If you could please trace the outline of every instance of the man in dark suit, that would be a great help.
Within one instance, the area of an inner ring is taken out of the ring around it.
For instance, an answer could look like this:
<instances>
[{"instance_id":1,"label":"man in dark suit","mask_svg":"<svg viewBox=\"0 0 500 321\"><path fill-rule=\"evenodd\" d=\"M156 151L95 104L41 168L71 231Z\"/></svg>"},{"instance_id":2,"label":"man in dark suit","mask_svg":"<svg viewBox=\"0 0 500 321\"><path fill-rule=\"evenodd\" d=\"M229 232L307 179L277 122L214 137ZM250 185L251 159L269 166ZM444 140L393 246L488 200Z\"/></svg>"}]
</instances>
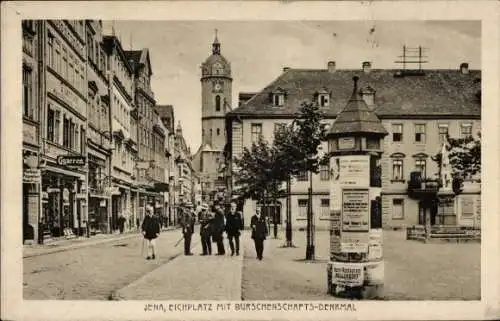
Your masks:
<instances>
[{"instance_id":1,"label":"man in dark suit","mask_svg":"<svg viewBox=\"0 0 500 321\"><path fill-rule=\"evenodd\" d=\"M190 210L189 204L186 204L186 205L183 210L181 223L184 240L184 254L187 256L193 255L191 252L191 241L192 235L194 231L194 224L192 214Z\"/></svg>"},{"instance_id":2,"label":"man in dark suit","mask_svg":"<svg viewBox=\"0 0 500 321\"><path fill-rule=\"evenodd\" d=\"M257 254L257 258L261 261L263 257L264 241L268 233L267 224L265 218L261 214L261 208L257 206L256 211L256 215L252 216L250 226L252 230L251 236L254 241L255 245L255 249Z\"/></svg>"},{"instance_id":3,"label":"man in dark suit","mask_svg":"<svg viewBox=\"0 0 500 321\"><path fill-rule=\"evenodd\" d=\"M202 246L202 251L203 251L202 255L211 255L212 253L211 239L212 229L212 222L213 218L212 213L208 212L208 205L204 203L201 207L201 212L199 216L200 228L200 234Z\"/></svg>"},{"instance_id":4,"label":"man in dark suit","mask_svg":"<svg viewBox=\"0 0 500 321\"><path fill-rule=\"evenodd\" d=\"M217 202L214 206L213 232L212 236L213 240L217 245L217 251L218 251L217 255L225 255L225 251L223 241L223 233L225 229L225 220L223 212L219 204Z\"/></svg>"},{"instance_id":5,"label":"man in dark suit","mask_svg":"<svg viewBox=\"0 0 500 321\"><path fill-rule=\"evenodd\" d=\"M146 209L146 215L143 222L141 227L142 233L144 237L147 242L147 259L155 259L155 253L156 255L155 246L155 239L159 236L160 232L160 226L157 219L151 215L153 211L149 205ZM152 255L149 254L151 248Z\"/></svg>"},{"instance_id":6,"label":"man in dark suit","mask_svg":"<svg viewBox=\"0 0 500 321\"><path fill-rule=\"evenodd\" d=\"M231 256L233 256L235 251L235 244L236 246L236 255L239 256L239 251L240 241L239 243L240 232L243 228L243 219L241 213L236 210L237 206L235 202L231 202L229 211L226 216L226 231L231 251Z\"/></svg>"}]
</instances>

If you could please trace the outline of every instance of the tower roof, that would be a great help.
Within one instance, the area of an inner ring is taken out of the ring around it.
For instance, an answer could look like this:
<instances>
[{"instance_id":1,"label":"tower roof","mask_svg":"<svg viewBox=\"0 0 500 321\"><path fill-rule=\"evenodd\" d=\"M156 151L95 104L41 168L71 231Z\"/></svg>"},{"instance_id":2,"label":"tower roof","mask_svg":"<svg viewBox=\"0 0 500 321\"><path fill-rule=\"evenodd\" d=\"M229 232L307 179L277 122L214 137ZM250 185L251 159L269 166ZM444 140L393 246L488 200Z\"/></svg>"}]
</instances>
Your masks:
<instances>
[{"instance_id":1,"label":"tower roof","mask_svg":"<svg viewBox=\"0 0 500 321\"><path fill-rule=\"evenodd\" d=\"M357 133L373 134L385 136L387 132L380 120L374 112L370 110L366 103L360 96L358 92L358 83L359 77L353 76L354 86L352 94L346 106L338 115L331 127L328 134L331 135L350 134Z\"/></svg>"},{"instance_id":2,"label":"tower roof","mask_svg":"<svg viewBox=\"0 0 500 321\"><path fill-rule=\"evenodd\" d=\"M220 76L231 77L231 69L230 64L226 58L221 55L221 44L218 38L218 31L219 30L215 29L215 35L214 40L212 44L212 53L202 64L202 76L205 77L216 76Z\"/></svg>"}]
</instances>

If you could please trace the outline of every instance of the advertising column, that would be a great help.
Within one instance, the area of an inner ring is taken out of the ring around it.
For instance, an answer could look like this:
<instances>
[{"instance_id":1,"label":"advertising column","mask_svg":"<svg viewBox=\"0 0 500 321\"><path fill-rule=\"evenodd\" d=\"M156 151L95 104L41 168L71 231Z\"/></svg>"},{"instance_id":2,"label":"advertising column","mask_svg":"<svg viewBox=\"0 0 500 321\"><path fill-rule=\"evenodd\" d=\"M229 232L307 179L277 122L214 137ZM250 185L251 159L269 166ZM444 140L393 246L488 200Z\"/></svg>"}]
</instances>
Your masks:
<instances>
[{"instance_id":1,"label":"advertising column","mask_svg":"<svg viewBox=\"0 0 500 321\"><path fill-rule=\"evenodd\" d=\"M381 168L380 164L382 140L387 132L376 115L369 109L358 93L357 84L358 78L354 76L354 87L352 96L347 105L339 114L328 132L328 142L330 158L330 260L327 267L328 291L332 295L346 298L373 299L382 297L384 277L384 265L382 253L381 188Z\"/></svg>"}]
</instances>

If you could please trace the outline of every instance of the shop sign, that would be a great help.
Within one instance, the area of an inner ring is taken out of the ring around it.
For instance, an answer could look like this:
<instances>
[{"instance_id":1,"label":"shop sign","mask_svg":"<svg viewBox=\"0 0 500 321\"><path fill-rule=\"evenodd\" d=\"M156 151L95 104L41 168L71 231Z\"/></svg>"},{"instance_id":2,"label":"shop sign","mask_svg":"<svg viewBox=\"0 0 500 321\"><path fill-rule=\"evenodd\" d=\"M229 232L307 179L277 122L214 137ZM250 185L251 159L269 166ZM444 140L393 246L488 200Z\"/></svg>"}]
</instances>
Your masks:
<instances>
[{"instance_id":1,"label":"shop sign","mask_svg":"<svg viewBox=\"0 0 500 321\"><path fill-rule=\"evenodd\" d=\"M342 231L351 232L369 232L370 216L369 189L342 189Z\"/></svg>"},{"instance_id":2,"label":"shop sign","mask_svg":"<svg viewBox=\"0 0 500 321\"><path fill-rule=\"evenodd\" d=\"M341 207L341 195L342 191L340 185L337 183L333 182L331 183L330 194L330 208L333 210L338 210L340 213Z\"/></svg>"},{"instance_id":3,"label":"shop sign","mask_svg":"<svg viewBox=\"0 0 500 321\"><path fill-rule=\"evenodd\" d=\"M57 160L58 165L65 166L85 166L86 162L86 157L84 156L59 156L58 155Z\"/></svg>"},{"instance_id":4,"label":"shop sign","mask_svg":"<svg viewBox=\"0 0 500 321\"><path fill-rule=\"evenodd\" d=\"M364 269L363 264L359 263L350 263L336 262L332 262L332 279L334 284L353 287L354 286L359 286L363 285L364 277Z\"/></svg>"},{"instance_id":5,"label":"shop sign","mask_svg":"<svg viewBox=\"0 0 500 321\"><path fill-rule=\"evenodd\" d=\"M76 198L79 199L86 199L86 194L78 193L80 194L76 194Z\"/></svg>"},{"instance_id":6,"label":"shop sign","mask_svg":"<svg viewBox=\"0 0 500 321\"><path fill-rule=\"evenodd\" d=\"M41 171L38 169L34 169L30 168L24 170L23 181L25 183L41 183Z\"/></svg>"},{"instance_id":7,"label":"shop sign","mask_svg":"<svg viewBox=\"0 0 500 321\"><path fill-rule=\"evenodd\" d=\"M378 262L371 262L366 264L365 267L365 283L368 285L379 285L384 283L384 264L383 260Z\"/></svg>"},{"instance_id":8,"label":"shop sign","mask_svg":"<svg viewBox=\"0 0 500 321\"><path fill-rule=\"evenodd\" d=\"M369 186L370 170L370 160L369 156L363 155L352 155L346 156L339 157L338 172L339 170L339 184L347 186L358 186L367 187Z\"/></svg>"},{"instance_id":9,"label":"shop sign","mask_svg":"<svg viewBox=\"0 0 500 321\"><path fill-rule=\"evenodd\" d=\"M344 137L338 139L338 149L340 150L353 149L355 146L355 138L353 137Z\"/></svg>"},{"instance_id":10,"label":"shop sign","mask_svg":"<svg viewBox=\"0 0 500 321\"><path fill-rule=\"evenodd\" d=\"M58 188L47 188L47 193L56 193L60 192L60 189Z\"/></svg>"}]
</instances>

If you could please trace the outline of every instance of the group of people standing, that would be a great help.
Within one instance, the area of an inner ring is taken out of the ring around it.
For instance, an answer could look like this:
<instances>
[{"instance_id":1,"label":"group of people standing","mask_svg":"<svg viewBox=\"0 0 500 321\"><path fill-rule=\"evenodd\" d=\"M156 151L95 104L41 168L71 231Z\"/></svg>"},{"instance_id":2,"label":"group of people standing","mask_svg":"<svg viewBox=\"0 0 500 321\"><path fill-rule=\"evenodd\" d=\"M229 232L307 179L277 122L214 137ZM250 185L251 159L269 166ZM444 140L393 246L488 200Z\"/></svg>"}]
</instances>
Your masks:
<instances>
[{"instance_id":1,"label":"group of people standing","mask_svg":"<svg viewBox=\"0 0 500 321\"><path fill-rule=\"evenodd\" d=\"M237 210L237 203L231 202L228 210L224 211L222 204L218 202L214 202L210 209L206 203L201 205L201 210L197 216L191 204L186 204L181 211L181 225L184 242L184 254L188 256L193 255L191 251L191 241L197 217L200 224L200 235L202 247L202 251L201 255L212 255L212 242L216 244L217 248L217 255L221 256L226 254L224 243L224 232L226 233L231 251L231 256L240 256L240 238L241 232L244 228L244 219L242 213ZM257 259L262 260L264 248L264 241L268 234L268 228L266 219L261 213L261 208L257 206L256 213L251 218L250 226L251 230L251 237L254 241ZM159 236L160 230L160 224L152 215L152 209L146 208L146 216L141 226L142 233L147 244L147 259L155 259L156 254L155 245L155 239Z\"/></svg>"},{"instance_id":2,"label":"group of people standing","mask_svg":"<svg viewBox=\"0 0 500 321\"><path fill-rule=\"evenodd\" d=\"M231 203L229 210L225 213L220 203L214 202L213 206L209 209L208 204L202 204L198 218L200 225L200 235L202 247L202 251L201 255L212 255L212 242L217 244L217 255L225 255L224 238L223 234L226 232L229 242L231 252L231 256L239 255L240 251L240 246L239 237L244 226L242 213L236 210L236 203ZM182 225L184 234L185 244L190 241L191 235L186 235L185 230L190 234L194 233L194 229L184 229L188 226L194 226L190 220L184 220ZM185 248L185 255L192 255L192 253Z\"/></svg>"}]
</instances>

